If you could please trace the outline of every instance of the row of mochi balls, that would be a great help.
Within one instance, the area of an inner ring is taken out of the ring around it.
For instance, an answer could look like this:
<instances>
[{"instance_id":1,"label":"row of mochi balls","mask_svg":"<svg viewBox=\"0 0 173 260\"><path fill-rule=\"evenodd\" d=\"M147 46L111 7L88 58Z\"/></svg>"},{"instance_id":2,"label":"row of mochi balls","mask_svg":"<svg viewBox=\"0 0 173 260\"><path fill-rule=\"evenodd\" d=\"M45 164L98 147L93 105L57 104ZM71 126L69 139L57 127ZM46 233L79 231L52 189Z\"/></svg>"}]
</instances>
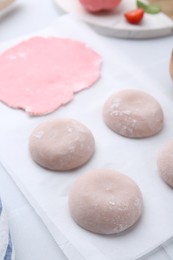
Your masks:
<instances>
[{"instance_id":1,"label":"row of mochi balls","mask_svg":"<svg viewBox=\"0 0 173 260\"><path fill-rule=\"evenodd\" d=\"M69 208L72 217L77 224L89 231L100 234L115 234L124 231L136 223L142 214L143 206L143 201L142 194L138 186L130 177L115 171L108 169L101 169L99 170L93 170L80 176L71 187L69 195ZM75 169L85 164L93 156L95 149L95 140L90 130L81 123L73 119L66 118L43 122L32 132L29 142L29 148L32 159L41 166L50 170L57 171L66 171ZM129 138L146 138L157 134L163 128L164 118L162 108L155 98L145 92L133 89L127 89L118 92L107 99L103 108L103 118L106 125L116 133ZM163 148L158 157L158 167L163 180L173 187L173 142L171 142Z\"/></svg>"}]
</instances>

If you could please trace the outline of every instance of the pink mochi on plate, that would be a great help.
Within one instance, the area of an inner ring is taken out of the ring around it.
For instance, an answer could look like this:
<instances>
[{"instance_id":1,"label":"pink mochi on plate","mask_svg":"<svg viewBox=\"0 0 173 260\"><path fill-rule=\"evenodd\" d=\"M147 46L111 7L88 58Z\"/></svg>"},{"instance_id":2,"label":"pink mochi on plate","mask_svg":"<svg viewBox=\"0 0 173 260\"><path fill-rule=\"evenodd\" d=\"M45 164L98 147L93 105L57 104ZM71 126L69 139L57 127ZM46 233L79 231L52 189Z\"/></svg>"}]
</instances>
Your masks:
<instances>
[{"instance_id":1,"label":"pink mochi on plate","mask_svg":"<svg viewBox=\"0 0 173 260\"><path fill-rule=\"evenodd\" d=\"M115 9L119 4L122 1L120 0L79 0L80 2L84 7L84 8L90 12L109 11Z\"/></svg>"}]
</instances>

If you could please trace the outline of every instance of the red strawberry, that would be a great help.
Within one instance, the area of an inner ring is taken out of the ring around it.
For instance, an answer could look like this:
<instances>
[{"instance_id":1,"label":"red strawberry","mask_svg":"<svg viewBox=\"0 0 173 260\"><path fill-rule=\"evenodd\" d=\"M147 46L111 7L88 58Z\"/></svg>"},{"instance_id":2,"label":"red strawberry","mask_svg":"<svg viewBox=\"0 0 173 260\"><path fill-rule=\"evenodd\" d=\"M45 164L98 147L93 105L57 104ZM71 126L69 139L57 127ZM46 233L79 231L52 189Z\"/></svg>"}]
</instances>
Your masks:
<instances>
[{"instance_id":1,"label":"red strawberry","mask_svg":"<svg viewBox=\"0 0 173 260\"><path fill-rule=\"evenodd\" d=\"M144 10L142 8L138 8L136 9L125 13L124 15L127 21L132 24L138 24L142 19L144 15Z\"/></svg>"}]
</instances>

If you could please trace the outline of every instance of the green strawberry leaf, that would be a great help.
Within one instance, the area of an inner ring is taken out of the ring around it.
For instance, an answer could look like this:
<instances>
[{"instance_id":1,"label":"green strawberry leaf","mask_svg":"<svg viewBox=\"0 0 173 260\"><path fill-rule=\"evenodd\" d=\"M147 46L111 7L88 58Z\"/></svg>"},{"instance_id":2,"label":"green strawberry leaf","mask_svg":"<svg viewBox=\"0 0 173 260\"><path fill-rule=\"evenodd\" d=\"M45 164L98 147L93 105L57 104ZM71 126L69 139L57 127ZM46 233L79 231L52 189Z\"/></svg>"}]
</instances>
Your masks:
<instances>
[{"instance_id":1,"label":"green strawberry leaf","mask_svg":"<svg viewBox=\"0 0 173 260\"><path fill-rule=\"evenodd\" d=\"M161 10L159 6L157 5L149 5L146 10L145 12L151 14L156 14L160 12Z\"/></svg>"},{"instance_id":2,"label":"green strawberry leaf","mask_svg":"<svg viewBox=\"0 0 173 260\"><path fill-rule=\"evenodd\" d=\"M144 9L145 12L145 8L146 9L148 5L143 2L139 0L137 0L137 7L140 8Z\"/></svg>"},{"instance_id":3,"label":"green strawberry leaf","mask_svg":"<svg viewBox=\"0 0 173 260\"><path fill-rule=\"evenodd\" d=\"M137 6L138 8L142 8L145 12L146 13L152 14L156 14L160 12L161 10L159 6L157 5L153 5L147 4L139 0L137 0Z\"/></svg>"}]
</instances>

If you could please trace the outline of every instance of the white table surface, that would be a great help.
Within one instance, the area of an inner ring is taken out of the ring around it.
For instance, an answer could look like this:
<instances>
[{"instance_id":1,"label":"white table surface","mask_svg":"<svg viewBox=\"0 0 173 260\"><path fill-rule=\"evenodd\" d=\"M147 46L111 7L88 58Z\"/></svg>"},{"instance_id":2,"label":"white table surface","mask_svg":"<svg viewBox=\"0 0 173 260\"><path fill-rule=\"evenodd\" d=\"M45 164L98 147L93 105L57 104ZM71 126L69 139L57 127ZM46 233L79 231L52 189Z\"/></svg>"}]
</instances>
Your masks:
<instances>
[{"instance_id":1,"label":"white table surface","mask_svg":"<svg viewBox=\"0 0 173 260\"><path fill-rule=\"evenodd\" d=\"M46 228L39 218L10 178L4 169L0 165L0 193L8 211L10 228L16 253L16 260L65 260L66 258L58 247ZM26 34L36 32L53 23L61 14L60 12L51 0L18 0L15 4L6 10L0 13L0 42L11 40L17 37L23 36ZM167 61L167 65L169 62L170 54L173 47L173 36L152 40L132 40L108 39L108 44L116 44L141 68L158 79L158 83L165 85L168 92L173 96L173 86L168 73L168 67L163 66L163 61ZM168 260L173 259L173 239L171 239L148 255L142 258L144 260Z\"/></svg>"}]
</instances>

